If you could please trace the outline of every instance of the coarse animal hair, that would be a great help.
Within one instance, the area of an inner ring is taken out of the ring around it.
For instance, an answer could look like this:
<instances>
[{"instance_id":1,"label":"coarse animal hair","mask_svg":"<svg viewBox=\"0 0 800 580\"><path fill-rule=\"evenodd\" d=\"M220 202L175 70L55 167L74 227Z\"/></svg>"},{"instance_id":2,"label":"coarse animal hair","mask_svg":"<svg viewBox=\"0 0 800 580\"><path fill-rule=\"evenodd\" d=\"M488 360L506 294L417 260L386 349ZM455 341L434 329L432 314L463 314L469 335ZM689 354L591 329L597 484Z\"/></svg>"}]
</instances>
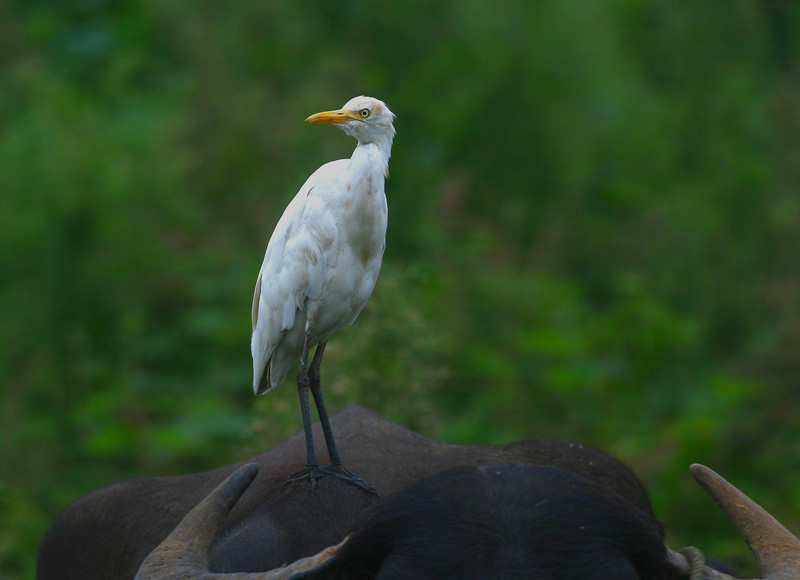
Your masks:
<instances>
[{"instance_id":1,"label":"coarse animal hair","mask_svg":"<svg viewBox=\"0 0 800 580\"><path fill-rule=\"evenodd\" d=\"M326 565L297 577L306 580L444 580L515 579L540 580L665 580L677 577L667 561L662 525L652 516L636 508L615 493L576 474L548 466L514 464L451 469L410 486L367 510L351 531L348 540Z\"/></svg>"}]
</instances>

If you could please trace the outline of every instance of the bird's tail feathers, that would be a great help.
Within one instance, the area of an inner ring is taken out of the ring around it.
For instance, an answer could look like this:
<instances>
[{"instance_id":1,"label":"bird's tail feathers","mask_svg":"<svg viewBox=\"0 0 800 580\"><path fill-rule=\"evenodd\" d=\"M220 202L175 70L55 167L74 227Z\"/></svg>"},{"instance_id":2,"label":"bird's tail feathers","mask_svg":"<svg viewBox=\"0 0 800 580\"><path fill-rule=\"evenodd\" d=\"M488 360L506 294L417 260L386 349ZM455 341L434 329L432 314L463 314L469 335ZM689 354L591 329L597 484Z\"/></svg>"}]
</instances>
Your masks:
<instances>
[{"instance_id":1,"label":"bird's tail feathers","mask_svg":"<svg viewBox=\"0 0 800 580\"><path fill-rule=\"evenodd\" d=\"M271 372L271 361L269 361L260 376L255 377L253 386L255 395L263 395L274 387L270 380Z\"/></svg>"},{"instance_id":2,"label":"bird's tail feathers","mask_svg":"<svg viewBox=\"0 0 800 580\"><path fill-rule=\"evenodd\" d=\"M279 362L276 366L274 357L269 359L261 375L254 378L254 391L255 395L261 395L266 393L284 382L293 361L288 361L288 364Z\"/></svg>"}]
</instances>

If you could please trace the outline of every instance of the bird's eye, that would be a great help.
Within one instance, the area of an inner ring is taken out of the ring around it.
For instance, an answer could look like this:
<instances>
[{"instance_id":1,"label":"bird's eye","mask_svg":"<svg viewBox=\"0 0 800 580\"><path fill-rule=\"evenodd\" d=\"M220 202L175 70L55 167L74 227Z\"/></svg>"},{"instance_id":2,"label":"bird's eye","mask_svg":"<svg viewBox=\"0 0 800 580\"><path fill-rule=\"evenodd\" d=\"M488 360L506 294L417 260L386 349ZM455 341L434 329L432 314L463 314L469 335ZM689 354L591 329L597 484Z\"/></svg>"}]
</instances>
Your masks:
<instances>
[{"instance_id":1,"label":"bird's eye","mask_svg":"<svg viewBox=\"0 0 800 580\"><path fill-rule=\"evenodd\" d=\"M370 110L365 108L360 110L359 113L362 119L364 119L370 116L371 113Z\"/></svg>"}]
</instances>

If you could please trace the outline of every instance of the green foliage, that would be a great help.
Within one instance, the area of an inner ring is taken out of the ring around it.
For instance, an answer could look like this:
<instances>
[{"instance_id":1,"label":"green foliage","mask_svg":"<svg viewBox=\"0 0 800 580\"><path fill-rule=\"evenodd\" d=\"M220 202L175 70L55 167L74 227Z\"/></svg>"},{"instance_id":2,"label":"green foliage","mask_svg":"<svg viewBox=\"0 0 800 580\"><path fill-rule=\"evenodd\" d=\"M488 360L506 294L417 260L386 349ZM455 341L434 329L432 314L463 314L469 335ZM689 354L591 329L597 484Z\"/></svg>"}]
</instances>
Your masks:
<instances>
[{"instance_id":1,"label":"green foliage","mask_svg":"<svg viewBox=\"0 0 800 580\"><path fill-rule=\"evenodd\" d=\"M453 440L493 443L538 436L580 439L618 454L641 474L675 545L693 543L716 555L742 558L745 548L686 473L690 462L706 462L771 509L788 527L800 531L800 366L800 265L799 8L784 2L499 1L275 2L220 3L203 0L62 2L38 0L0 4L0 423L0 578L33 578L36 545L59 510L82 494L123 477L203 470L259 452L300 428L296 396L290 385L254 400L250 391L249 308L255 278L271 228L307 175L326 160L349 155L353 143L336 131L301 123L309 113L338 106L359 92L383 98L399 117L388 194L391 214L385 263L376 293L357 322L331 339L322 372L330 409L358 402L424 433Z\"/></svg>"}]
</instances>

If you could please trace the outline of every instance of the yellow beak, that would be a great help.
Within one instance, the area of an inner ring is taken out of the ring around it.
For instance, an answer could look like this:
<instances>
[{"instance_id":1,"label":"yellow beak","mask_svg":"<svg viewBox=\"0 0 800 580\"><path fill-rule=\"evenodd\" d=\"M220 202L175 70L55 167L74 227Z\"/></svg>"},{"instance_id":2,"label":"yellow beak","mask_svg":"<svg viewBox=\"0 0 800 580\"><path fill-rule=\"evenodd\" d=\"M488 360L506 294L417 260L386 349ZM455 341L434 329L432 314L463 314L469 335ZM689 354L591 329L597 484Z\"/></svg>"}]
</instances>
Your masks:
<instances>
[{"instance_id":1,"label":"yellow beak","mask_svg":"<svg viewBox=\"0 0 800 580\"><path fill-rule=\"evenodd\" d=\"M353 120L360 120L359 116L356 112L345 109L340 109L340 110L320 112L310 116L306 120L306 122L313 123L332 123L339 124L346 123Z\"/></svg>"}]
</instances>

